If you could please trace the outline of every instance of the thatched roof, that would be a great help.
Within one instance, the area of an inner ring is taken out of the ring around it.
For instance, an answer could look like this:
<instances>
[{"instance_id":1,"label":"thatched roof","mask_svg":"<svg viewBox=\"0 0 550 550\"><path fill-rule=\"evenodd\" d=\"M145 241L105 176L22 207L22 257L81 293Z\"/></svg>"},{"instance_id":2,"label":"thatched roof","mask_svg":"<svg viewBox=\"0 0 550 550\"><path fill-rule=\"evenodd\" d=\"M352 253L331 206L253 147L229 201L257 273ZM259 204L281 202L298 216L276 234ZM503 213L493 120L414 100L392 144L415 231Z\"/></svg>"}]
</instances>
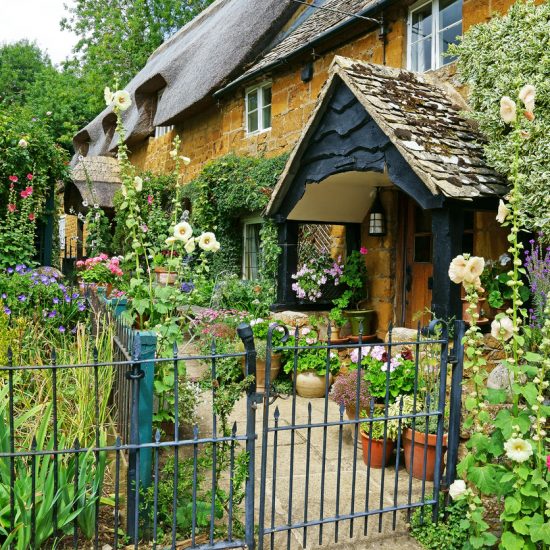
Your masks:
<instances>
[{"instance_id":1,"label":"thatched roof","mask_svg":"<svg viewBox=\"0 0 550 550\"><path fill-rule=\"evenodd\" d=\"M114 206L113 200L116 193L120 188L121 184L120 175L120 168L116 158L101 156L81 158L71 172L72 181L66 184L64 192L64 207L66 213L86 213L88 209L87 205L92 206L96 203L108 213L113 210Z\"/></svg>"},{"instance_id":2,"label":"thatched roof","mask_svg":"<svg viewBox=\"0 0 550 550\"><path fill-rule=\"evenodd\" d=\"M185 114L194 111L209 102L213 103L212 93L236 76L270 44L299 5L290 0L218 0L184 27L153 53L146 65L132 80L126 88L132 96L133 104L122 116L129 143L152 134L155 126L172 124ZM114 119L112 108L108 107L74 137L75 150L81 150L82 144L90 144L86 154L92 156L105 154L116 146L117 141L114 131ZM157 105L157 95L160 90L164 90L161 99Z\"/></svg>"},{"instance_id":3,"label":"thatched roof","mask_svg":"<svg viewBox=\"0 0 550 550\"><path fill-rule=\"evenodd\" d=\"M438 82L430 74L421 74L336 56L331 69L331 75L319 97L318 104L293 151L274 191L267 209L268 215L274 215L284 198L307 150L308 144L323 117L324 111L337 82L343 82L349 89L432 194L458 199L468 200L478 197L500 195L508 191L502 178L486 164L482 146L484 139L473 123L461 114L467 107L461 96L449 86Z\"/></svg>"}]
</instances>

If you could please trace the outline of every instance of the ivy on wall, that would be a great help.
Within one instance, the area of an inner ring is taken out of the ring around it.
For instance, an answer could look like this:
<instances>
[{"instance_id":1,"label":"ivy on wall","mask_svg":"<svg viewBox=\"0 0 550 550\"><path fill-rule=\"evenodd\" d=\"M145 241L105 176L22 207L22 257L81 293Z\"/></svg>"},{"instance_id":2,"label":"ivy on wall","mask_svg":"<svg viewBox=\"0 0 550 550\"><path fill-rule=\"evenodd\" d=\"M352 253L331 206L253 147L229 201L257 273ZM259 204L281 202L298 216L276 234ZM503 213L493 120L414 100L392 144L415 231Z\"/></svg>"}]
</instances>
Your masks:
<instances>
[{"instance_id":1,"label":"ivy on wall","mask_svg":"<svg viewBox=\"0 0 550 550\"><path fill-rule=\"evenodd\" d=\"M212 263L212 270L214 275L224 272L241 274L243 243L241 219L252 214L260 214L267 205L274 187L288 157L284 155L273 158L244 157L231 154L209 162L197 178L184 187L184 194L192 203L191 218L193 225L201 229L214 227L221 248ZM265 280L274 280L276 276L279 251L277 240L277 231L274 223L267 221L263 226L260 234L262 242L261 278Z\"/></svg>"}]
</instances>

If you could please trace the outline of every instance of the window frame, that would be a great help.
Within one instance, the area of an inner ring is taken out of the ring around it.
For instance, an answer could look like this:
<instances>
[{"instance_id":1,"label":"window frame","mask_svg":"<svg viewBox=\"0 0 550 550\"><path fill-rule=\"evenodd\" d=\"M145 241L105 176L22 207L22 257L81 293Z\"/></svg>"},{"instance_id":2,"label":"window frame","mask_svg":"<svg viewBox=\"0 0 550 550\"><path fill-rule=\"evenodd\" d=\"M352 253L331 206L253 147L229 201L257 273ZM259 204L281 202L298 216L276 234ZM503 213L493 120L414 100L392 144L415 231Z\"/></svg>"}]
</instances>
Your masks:
<instances>
[{"instance_id":1,"label":"window frame","mask_svg":"<svg viewBox=\"0 0 550 550\"><path fill-rule=\"evenodd\" d=\"M263 90L267 88L272 88L272 81L265 81L250 87L245 90L245 127L247 136L254 135L269 131L272 129L272 110L271 113L270 122L269 126L265 126L264 115L264 110L267 106L272 107L272 102L264 105L264 97ZM251 131L249 127L249 95L253 93L256 91L258 119L258 129Z\"/></svg>"},{"instance_id":2,"label":"window frame","mask_svg":"<svg viewBox=\"0 0 550 550\"><path fill-rule=\"evenodd\" d=\"M432 20L431 35L432 39L431 50L431 66L423 72L431 70L436 70L453 62L451 60L446 62L440 58L442 54L440 47L440 33L450 27L459 23L461 24L461 35L463 32L463 11L460 21L446 27L440 29L440 0L419 0L410 6L407 19L407 69L421 72L412 67L413 52L412 19L414 13L430 5L432 10ZM421 42L416 40L415 44ZM462 3L462 8L464 7L464 3Z\"/></svg>"},{"instance_id":3,"label":"window frame","mask_svg":"<svg viewBox=\"0 0 550 550\"><path fill-rule=\"evenodd\" d=\"M265 224L265 219L260 216L251 216L241 219L242 227L242 237L243 241L242 256L242 261L241 280L247 280L252 281L257 279L250 278L247 273L247 240L246 227L249 225L259 225L261 226ZM258 266L257 270L259 275L261 268L260 256L258 254Z\"/></svg>"}]
</instances>

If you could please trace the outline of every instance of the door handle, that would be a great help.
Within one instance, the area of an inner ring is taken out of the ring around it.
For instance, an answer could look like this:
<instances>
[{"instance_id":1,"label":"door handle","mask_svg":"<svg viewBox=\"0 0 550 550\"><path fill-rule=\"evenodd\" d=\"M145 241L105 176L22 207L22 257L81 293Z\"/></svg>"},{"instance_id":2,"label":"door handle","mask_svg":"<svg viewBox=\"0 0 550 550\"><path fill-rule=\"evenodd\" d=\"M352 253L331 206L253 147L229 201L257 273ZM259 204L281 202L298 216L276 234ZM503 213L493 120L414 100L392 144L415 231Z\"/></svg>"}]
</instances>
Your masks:
<instances>
[{"instance_id":1,"label":"door handle","mask_svg":"<svg viewBox=\"0 0 550 550\"><path fill-rule=\"evenodd\" d=\"M412 270L411 266L407 266L406 268L405 287L406 292L410 292L412 288Z\"/></svg>"}]
</instances>

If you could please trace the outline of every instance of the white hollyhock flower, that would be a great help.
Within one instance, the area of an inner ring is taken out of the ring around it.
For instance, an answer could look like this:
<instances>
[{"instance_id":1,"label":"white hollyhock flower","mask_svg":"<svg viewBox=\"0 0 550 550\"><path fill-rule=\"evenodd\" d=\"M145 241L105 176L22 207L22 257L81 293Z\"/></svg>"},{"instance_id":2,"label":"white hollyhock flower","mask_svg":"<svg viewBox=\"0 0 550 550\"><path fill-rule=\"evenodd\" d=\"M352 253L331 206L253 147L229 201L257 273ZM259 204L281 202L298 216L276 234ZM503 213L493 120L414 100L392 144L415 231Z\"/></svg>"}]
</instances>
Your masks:
<instances>
[{"instance_id":1,"label":"white hollyhock flower","mask_svg":"<svg viewBox=\"0 0 550 550\"><path fill-rule=\"evenodd\" d=\"M499 202L498 212L496 218L496 219L500 224L504 223L511 212L506 203L501 199Z\"/></svg>"},{"instance_id":2,"label":"white hollyhock flower","mask_svg":"<svg viewBox=\"0 0 550 550\"><path fill-rule=\"evenodd\" d=\"M519 93L519 98L524 104L527 111L532 113L535 108L536 90L534 86L530 84L523 86Z\"/></svg>"},{"instance_id":3,"label":"white hollyhock flower","mask_svg":"<svg viewBox=\"0 0 550 550\"><path fill-rule=\"evenodd\" d=\"M191 163L191 159L189 157L183 156L181 156L179 157L183 164L187 166L188 165Z\"/></svg>"},{"instance_id":4,"label":"white hollyhock flower","mask_svg":"<svg viewBox=\"0 0 550 550\"><path fill-rule=\"evenodd\" d=\"M127 196L127 190L126 186L122 185L121 188L121 192L124 198L128 197Z\"/></svg>"},{"instance_id":5,"label":"white hollyhock flower","mask_svg":"<svg viewBox=\"0 0 550 550\"><path fill-rule=\"evenodd\" d=\"M219 242L216 240L213 245L212 248L212 252L217 252L219 251L221 246Z\"/></svg>"},{"instance_id":6,"label":"white hollyhock flower","mask_svg":"<svg viewBox=\"0 0 550 550\"><path fill-rule=\"evenodd\" d=\"M216 240L215 234L211 232L204 232L198 239L198 244L200 248L206 251L215 251L216 245L217 243L219 245Z\"/></svg>"},{"instance_id":7,"label":"white hollyhock flower","mask_svg":"<svg viewBox=\"0 0 550 550\"><path fill-rule=\"evenodd\" d=\"M510 459L516 462L523 462L529 459L533 455L533 450L530 444L526 441L520 438L512 438L504 443L504 448L506 452L506 456Z\"/></svg>"},{"instance_id":8,"label":"white hollyhock flower","mask_svg":"<svg viewBox=\"0 0 550 550\"><path fill-rule=\"evenodd\" d=\"M118 90L113 95L113 99L112 103L116 106L122 111L126 110L130 107L132 103L130 95L126 90Z\"/></svg>"},{"instance_id":9,"label":"white hollyhock flower","mask_svg":"<svg viewBox=\"0 0 550 550\"><path fill-rule=\"evenodd\" d=\"M173 149L175 150L171 150L169 154L171 158L175 160L178 155L178 153L177 149Z\"/></svg>"},{"instance_id":10,"label":"white hollyhock flower","mask_svg":"<svg viewBox=\"0 0 550 550\"><path fill-rule=\"evenodd\" d=\"M495 339L507 341L513 336L514 330L513 320L506 316L502 317L502 318L494 320L491 325L491 334Z\"/></svg>"},{"instance_id":11,"label":"white hollyhock flower","mask_svg":"<svg viewBox=\"0 0 550 550\"><path fill-rule=\"evenodd\" d=\"M107 106L110 106L113 102L114 95L111 91L109 87L105 87L104 92L104 99Z\"/></svg>"},{"instance_id":12,"label":"white hollyhock flower","mask_svg":"<svg viewBox=\"0 0 550 550\"><path fill-rule=\"evenodd\" d=\"M175 237L171 236L173 237L168 237L165 241L165 245L166 243L169 247L170 246L177 242L179 240Z\"/></svg>"},{"instance_id":13,"label":"white hollyhock flower","mask_svg":"<svg viewBox=\"0 0 550 550\"><path fill-rule=\"evenodd\" d=\"M192 236L193 231L191 225L187 222L184 221L177 224L174 228L174 237L182 242L187 243Z\"/></svg>"},{"instance_id":14,"label":"white hollyhock flower","mask_svg":"<svg viewBox=\"0 0 550 550\"><path fill-rule=\"evenodd\" d=\"M143 181L141 177L137 176L134 179L134 185L136 192L141 192L143 188Z\"/></svg>"},{"instance_id":15,"label":"white hollyhock flower","mask_svg":"<svg viewBox=\"0 0 550 550\"><path fill-rule=\"evenodd\" d=\"M192 254L195 251L196 247L196 243L194 238L192 238L188 240L184 247L186 251L188 254Z\"/></svg>"},{"instance_id":16,"label":"white hollyhock flower","mask_svg":"<svg viewBox=\"0 0 550 550\"><path fill-rule=\"evenodd\" d=\"M28 142L24 139L20 139L18 143L18 146L22 148L27 148L28 146Z\"/></svg>"},{"instance_id":17,"label":"white hollyhock flower","mask_svg":"<svg viewBox=\"0 0 550 550\"><path fill-rule=\"evenodd\" d=\"M511 123L516 120L517 112L517 107L515 102L508 96L504 96L501 100L500 107L500 115L503 121L507 123Z\"/></svg>"},{"instance_id":18,"label":"white hollyhock flower","mask_svg":"<svg viewBox=\"0 0 550 550\"><path fill-rule=\"evenodd\" d=\"M466 485L464 481L459 479L454 481L449 487L449 494L454 501L462 497L466 493L467 489Z\"/></svg>"},{"instance_id":19,"label":"white hollyhock flower","mask_svg":"<svg viewBox=\"0 0 550 550\"><path fill-rule=\"evenodd\" d=\"M457 284L461 284L464 280L465 273L465 269L467 264L467 261L461 254L453 259L450 265L448 274L451 281Z\"/></svg>"},{"instance_id":20,"label":"white hollyhock flower","mask_svg":"<svg viewBox=\"0 0 550 550\"><path fill-rule=\"evenodd\" d=\"M464 281L471 284L476 284L480 277L483 272L485 265L485 260L481 257L474 256L469 258L466 264L464 272Z\"/></svg>"}]
</instances>

